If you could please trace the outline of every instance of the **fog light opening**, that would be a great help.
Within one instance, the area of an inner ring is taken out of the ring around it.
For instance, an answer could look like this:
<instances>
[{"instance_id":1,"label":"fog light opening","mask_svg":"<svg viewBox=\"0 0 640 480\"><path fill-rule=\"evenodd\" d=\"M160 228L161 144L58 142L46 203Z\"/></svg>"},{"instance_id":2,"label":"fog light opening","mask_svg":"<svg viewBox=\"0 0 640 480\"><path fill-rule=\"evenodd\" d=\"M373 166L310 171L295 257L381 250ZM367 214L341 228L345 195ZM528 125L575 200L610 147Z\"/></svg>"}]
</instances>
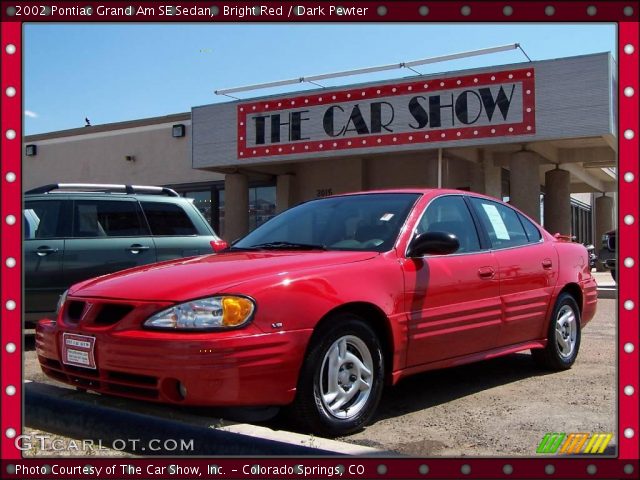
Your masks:
<instances>
[{"instance_id":1,"label":"fog light opening","mask_svg":"<svg viewBox=\"0 0 640 480\"><path fill-rule=\"evenodd\" d=\"M177 387L178 391L178 395L179 393L181 399L186 399L187 395L187 389L185 385L181 382L178 382Z\"/></svg>"}]
</instances>

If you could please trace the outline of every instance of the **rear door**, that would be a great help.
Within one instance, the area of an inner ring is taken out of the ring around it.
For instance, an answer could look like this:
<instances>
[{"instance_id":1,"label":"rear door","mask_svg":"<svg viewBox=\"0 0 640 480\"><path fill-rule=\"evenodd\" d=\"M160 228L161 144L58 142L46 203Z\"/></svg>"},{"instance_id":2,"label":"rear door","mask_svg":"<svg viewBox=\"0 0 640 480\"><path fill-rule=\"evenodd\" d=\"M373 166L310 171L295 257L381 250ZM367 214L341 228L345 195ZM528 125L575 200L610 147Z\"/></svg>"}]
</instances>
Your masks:
<instances>
[{"instance_id":1,"label":"rear door","mask_svg":"<svg viewBox=\"0 0 640 480\"><path fill-rule=\"evenodd\" d=\"M90 198L74 200L73 211L73 228L72 237L67 240L64 257L64 273L66 282L70 285L86 279L156 261L155 245L150 237L137 201L133 198L113 198L105 199Z\"/></svg>"},{"instance_id":2,"label":"rear door","mask_svg":"<svg viewBox=\"0 0 640 480\"><path fill-rule=\"evenodd\" d=\"M66 221L69 217L71 202L60 199L26 200L24 204L23 217L23 239L25 290L25 313L54 312L59 297L67 287L63 277L63 266L62 262L65 248L65 237L69 232L70 222Z\"/></svg>"},{"instance_id":3,"label":"rear door","mask_svg":"<svg viewBox=\"0 0 640 480\"><path fill-rule=\"evenodd\" d=\"M406 294L406 302L409 315L407 366L413 366L488 350L495 347L501 325L501 314L497 262L492 252L483 244L470 210L462 195L447 195L438 197L430 202L418 224L415 235L427 232L444 232L456 234L460 243L460 249L455 253L447 255L432 255L421 258L408 258L403 260Z\"/></svg>"},{"instance_id":4,"label":"rear door","mask_svg":"<svg viewBox=\"0 0 640 480\"><path fill-rule=\"evenodd\" d=\"M161 261L204 254L214 253L210 242L218 238L214 236L213 231L206 221L193 205L184 202L176 203L157 200L141 200L140 203L152 234L157 254L157 260Z\"/></svg>"},{"instance_id":5,"label":"rear door","mask_svg":"<svg viewBox=\"0 0 640 480\"><path fill-rule=\"evenodd\" d=\"M499 269L500 289L503 311L503 323L499 341L500 345L510 345L544 337L545 321L550 300L557 278L558 260L556 250L550 242L545 242L538 228L523 215L506 205L482 198L471 197L471 202L481 223L488 234Z\"/></svg>"}]
</instances>

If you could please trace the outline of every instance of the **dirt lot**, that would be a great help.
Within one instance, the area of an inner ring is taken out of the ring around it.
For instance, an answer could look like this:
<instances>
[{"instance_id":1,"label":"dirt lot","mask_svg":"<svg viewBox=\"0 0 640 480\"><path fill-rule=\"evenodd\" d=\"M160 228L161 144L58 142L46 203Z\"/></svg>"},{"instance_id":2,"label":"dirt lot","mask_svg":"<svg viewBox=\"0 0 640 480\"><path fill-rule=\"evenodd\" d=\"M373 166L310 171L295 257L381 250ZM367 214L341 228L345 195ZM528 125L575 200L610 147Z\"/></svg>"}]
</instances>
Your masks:
<instances>
[{"instance_id":1,"label":"dirt lot","mask_svg":"<svg viewBox=\"0 0 640 480\"><path fill-rule=\"evenodd\" d=\"M596 316L583 332L581 349L576 363L571 370L558 373L541 372L533 363L528 352L481 363L423 374L408 379L386 391L374 423L365 430L341 440L406 455L417 456L491 456L534 455L536 447L547 432L611 432L616 433L616 301L600 299ZM33 339L27 338L24 376L29 380L52 383L40 371L33 349ZM265 424L274 429L284 429L288 426L271 421Z\"/></svg>"}]
</instances>

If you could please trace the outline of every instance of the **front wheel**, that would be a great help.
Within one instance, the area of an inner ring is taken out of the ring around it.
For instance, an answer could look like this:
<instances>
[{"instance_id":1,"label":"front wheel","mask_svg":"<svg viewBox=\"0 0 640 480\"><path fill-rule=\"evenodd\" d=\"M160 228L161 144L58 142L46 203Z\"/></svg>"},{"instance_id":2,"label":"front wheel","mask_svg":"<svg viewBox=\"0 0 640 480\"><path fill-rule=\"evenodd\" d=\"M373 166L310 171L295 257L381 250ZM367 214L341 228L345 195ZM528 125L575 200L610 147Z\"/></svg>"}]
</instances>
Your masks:
<instances>
[{"instance_id":1,"label":"front wheel","mask_svg":"<svg viewBox=\"0 0 640 480\"><path fill-rule=\"evenodd\" d=\"M538 365L551 370L563 370L571 368L577 356L579 350L581 337L580 320L580 311L574 297L567 293L561 293L557 300L550 318L546 348L532 350L533 359Z\"/></svg>"},{"instance_id":2,"label":"front wheel","mask_svg":"<svg viewBox=\"0 0 640 480\"><path fill-rule=\"evenodd\" d=\"M383 388L384 370L383 354L380 342L372 328L359 317L351 314L338 314L328 320L314 336L300 375L296 398L293 407L294 418L305 427L315 433L330 437L348 434L361 429L371 419L380 400Z\"/></svg>"}]
</instances>

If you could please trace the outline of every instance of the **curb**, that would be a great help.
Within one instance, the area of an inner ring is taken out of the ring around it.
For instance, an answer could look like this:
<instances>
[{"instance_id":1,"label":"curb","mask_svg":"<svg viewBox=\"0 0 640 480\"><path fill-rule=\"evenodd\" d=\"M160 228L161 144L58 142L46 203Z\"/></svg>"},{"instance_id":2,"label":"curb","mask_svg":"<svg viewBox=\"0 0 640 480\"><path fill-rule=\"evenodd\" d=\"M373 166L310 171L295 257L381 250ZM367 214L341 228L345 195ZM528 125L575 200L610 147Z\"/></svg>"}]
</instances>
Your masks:
<instances>
[{"instance_id":1,"label":"curb","mask_svg":"<svg viewBox=\"0 0 640 480\"><path fill-rule=\"evenodd\" d=\"M24 386L24 400L25 426L75 439L88 439L99 441L105 446L116 441L127 444L122 450L137 455L184 455L199 456L224 455L261 456L265 455L290 456L379 455L385 452L375 449L327 439L246 424L212 428L202 418L173 409L169 418L159 416L154 405L149 405L150 414L127 410L126 402L119 398L83 393L70 389L34 382L26 382ZM161 441L158 450L144 449L151 442L166 439L192 441L193 449L184 452L163 449ZM139 440L135 442L125 441L132 439Z\"/></svg>"},{"instance_id":2,"label":"curb","mask_svg":"<svg viewBox=\"0 0 640 480\"><path fill-rule=\"evenodd\" d=\"M618 291L616 286L603 286L597 288L597 295L599 299L616 299L617 297Z\"/></svg>"}]
</instances>

